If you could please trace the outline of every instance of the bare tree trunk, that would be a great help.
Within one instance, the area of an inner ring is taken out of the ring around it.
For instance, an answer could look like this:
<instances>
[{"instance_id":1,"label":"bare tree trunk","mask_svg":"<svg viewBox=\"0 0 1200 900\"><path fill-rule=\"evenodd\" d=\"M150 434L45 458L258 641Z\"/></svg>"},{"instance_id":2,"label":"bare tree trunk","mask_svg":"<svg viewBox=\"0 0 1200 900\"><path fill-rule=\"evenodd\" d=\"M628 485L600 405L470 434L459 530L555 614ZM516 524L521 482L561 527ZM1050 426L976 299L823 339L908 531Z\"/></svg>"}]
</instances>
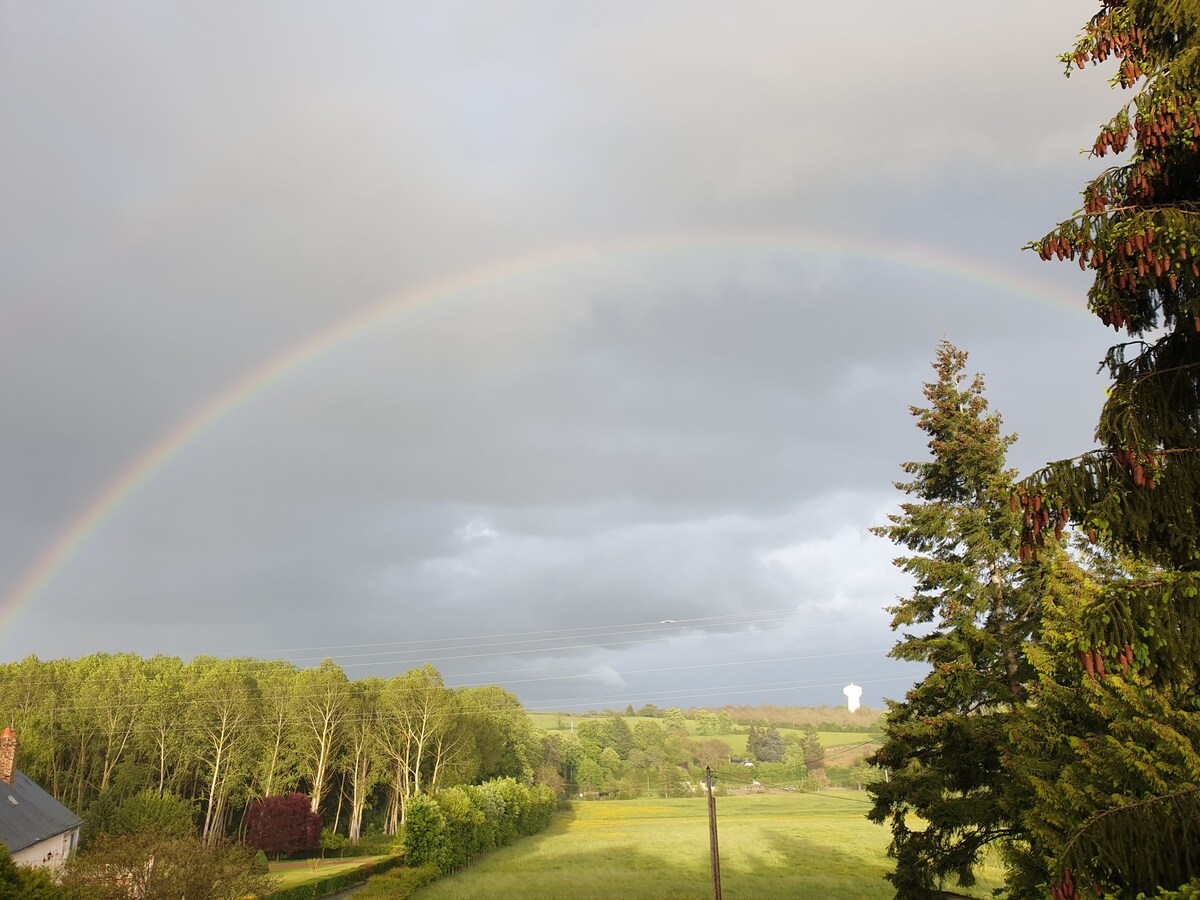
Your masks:
<instances>
[{"instance_id":1,"label":"bare tree trunk","mask_svg":"<svg viewBox=\"0 0 1200 900\"><path fill-rule=\"evenodd\" d=\"M224 745L224 741L220 740L216 745L212 774L210 781L206 809L205 819L202 831L202 840L206 843L210 843L211 834L215 824L214 819L214 813L217 806L217 793Z\"/></svg>"},{"instance_id":2,"label":"bare tree trunk","mask_svg":"<svg viewBox=\"0 0 1200 900\"><path fill-rule=\"evenodd\" d=\"M334 823L331 830L336 834L338 826L344 798L345 776L344 771L339 783L338 798L337 804Z\"/></svg>"},{"instance_id":3,"label":"bare tree trunk","mask_svg":"<svg viewBox=\"0 0 1200 900\"><path fill-rule=\"evenodd\" d=\"M399 813L399 798L400 792L399 783L397 782L393 789L389 803L386 828L385 832L393 837L398 833Z\"/></svg>"}]
</instances>

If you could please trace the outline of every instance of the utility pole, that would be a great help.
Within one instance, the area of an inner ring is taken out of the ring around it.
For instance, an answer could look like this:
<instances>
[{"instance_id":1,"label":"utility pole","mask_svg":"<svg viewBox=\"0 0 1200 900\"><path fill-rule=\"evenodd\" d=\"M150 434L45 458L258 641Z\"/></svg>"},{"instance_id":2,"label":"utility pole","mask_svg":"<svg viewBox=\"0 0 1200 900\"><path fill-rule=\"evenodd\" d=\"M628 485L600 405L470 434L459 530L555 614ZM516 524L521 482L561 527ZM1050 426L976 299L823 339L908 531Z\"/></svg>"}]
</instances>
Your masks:
<instances>
[{"instance_id":1,"label":"utility pole","mask_svg":"<svg viewBox=\"0 0 1200 900\"><path fill-rule=\"evenodd\" d=\"M708 802L711 864L713 885L713 900L721 900L721 886L715 796L715 779L712 773L711 767L706 767L706 782L708 797Z\"/></svg>"}]
</instances>

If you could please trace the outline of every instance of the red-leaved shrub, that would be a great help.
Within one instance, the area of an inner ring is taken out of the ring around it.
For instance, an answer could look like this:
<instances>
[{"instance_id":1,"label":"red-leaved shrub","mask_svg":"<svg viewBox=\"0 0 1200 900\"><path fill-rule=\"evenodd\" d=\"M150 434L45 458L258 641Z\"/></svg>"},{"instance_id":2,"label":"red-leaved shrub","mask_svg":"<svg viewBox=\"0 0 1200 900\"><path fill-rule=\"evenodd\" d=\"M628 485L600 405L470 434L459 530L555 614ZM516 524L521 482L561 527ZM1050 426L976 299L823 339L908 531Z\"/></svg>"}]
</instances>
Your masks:
<instances>
[{"instance_id":1,"label":"red-leaved shrub","mask_svg":"<svg viewBox=\"0 0 1200 900\"><path fill-rule=\"evenodd\" d=\"M246 831L246 843L276 857L314 849L319 845L322 824L320 817L311 807L311 801L305 794L291 793L285 795L264 797L254 802L247 814Z\"/></svg>"}]
</instances>

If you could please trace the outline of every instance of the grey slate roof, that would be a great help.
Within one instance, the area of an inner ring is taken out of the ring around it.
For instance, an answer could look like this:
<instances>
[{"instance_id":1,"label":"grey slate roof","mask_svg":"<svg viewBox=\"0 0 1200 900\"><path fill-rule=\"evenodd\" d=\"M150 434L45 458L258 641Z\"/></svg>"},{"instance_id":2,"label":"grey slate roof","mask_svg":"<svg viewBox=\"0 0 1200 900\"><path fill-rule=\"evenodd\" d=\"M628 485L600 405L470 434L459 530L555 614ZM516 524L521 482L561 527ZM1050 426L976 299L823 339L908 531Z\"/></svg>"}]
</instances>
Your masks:
<instances>
[{"instance_id":1,"label":"grey slate roof","mask_svg":"<svg viewBox=\"0 0 1200 900\"><path fill-rule=\"evenodd\" d=\"M12 785L0 781L0 841L7 845L10 852L15 852L44 840L69 831L82 824L82 820L18 770L14 770Z\"/></svg>"}]
</instances>

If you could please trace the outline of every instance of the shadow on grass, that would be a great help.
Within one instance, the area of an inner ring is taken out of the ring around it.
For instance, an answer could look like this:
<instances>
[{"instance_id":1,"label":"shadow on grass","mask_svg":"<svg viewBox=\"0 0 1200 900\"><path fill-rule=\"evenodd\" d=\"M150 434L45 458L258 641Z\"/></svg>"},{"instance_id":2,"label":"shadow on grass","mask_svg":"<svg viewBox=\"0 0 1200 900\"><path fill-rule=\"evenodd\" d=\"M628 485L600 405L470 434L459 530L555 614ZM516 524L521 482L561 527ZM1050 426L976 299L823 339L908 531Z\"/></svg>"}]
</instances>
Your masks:
<instances>
[{"instance_id":1,"label":"shadow on grass","mask_svg":"<svg viewBox=\"0 0 1200 900\"><path fill-rule=\"evenodd\" d=\"M452 898L503 898L605 900L612 898L705 898L713 893L706 827L684 846L658 853L651 839L637 843L617 838L596 849L575 848L567 854L556 844L570 828L574 814L562 814L547 831L497 851L469 869L447 877L417 893L418 900L446 900ZM783 834L766 834L751 851L732 850L721 853L722 893L724 899L820 897L832 900L864 900L893 897L895 893L883 878L886 860L869 859L852 848L842 851L826 843Z\"/></svg>"},{"instance_id":2,"label":"shadow on grass","mask_svg":"<svg viewBox=\"0 0 1200 900\"><path fill-rule=\"evenodd\" d=\"M881 896L892 897L895 890L884 876L892 870L893 863L890 858L869 857L853 848L841 848L830 842L812 841L790 835L774 833L767 836L765 841L774 852L793 862L792 864L807 871L806 884L812 896L826 896L824 888L853 879L861 884L866 879L873 879ZM968 888L949 886L930 895L930 900L970 900L992 896L990 888L996 886L981 879L981 883Z\"/></svg>"}]
</instances>

